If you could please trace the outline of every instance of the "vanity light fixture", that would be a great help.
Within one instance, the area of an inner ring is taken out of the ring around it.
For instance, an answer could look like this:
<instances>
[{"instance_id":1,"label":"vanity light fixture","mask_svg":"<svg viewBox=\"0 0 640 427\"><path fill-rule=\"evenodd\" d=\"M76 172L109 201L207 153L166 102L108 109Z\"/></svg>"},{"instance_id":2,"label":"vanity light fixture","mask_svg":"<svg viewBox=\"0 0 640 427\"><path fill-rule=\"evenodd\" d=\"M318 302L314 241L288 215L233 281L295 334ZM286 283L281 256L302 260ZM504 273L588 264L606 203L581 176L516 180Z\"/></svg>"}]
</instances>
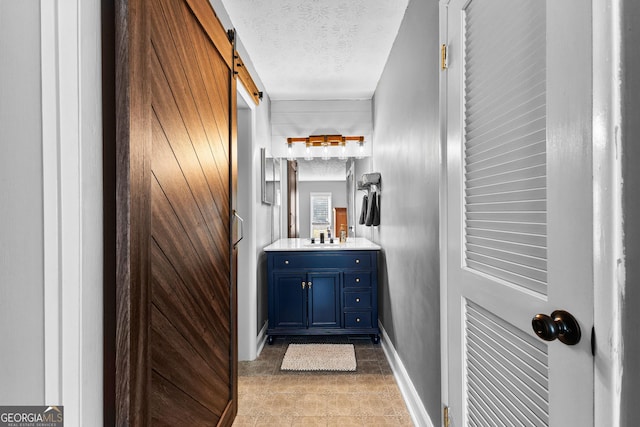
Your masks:
<instances>
[{"instance_id":1,"label":"vanity light fixture","mask_svg":"<svg viewBox=\"0 0 640 427\"><path fill-rule=\"evenodd\" d=\"M358 143L360 155L364 156L364 136L321 135L314 135L307 137L293 137L287 138L287 152L288 158L294 158L294 143L305 143L305 160L311 160L314 156L312 153L314 148L320 148L321 150L318 157L325 159L332 157L338 157L342 159L346 158L348 141ZM335 148L339 149L338 155L331 155Z\"/></svg>"}]
</instances>

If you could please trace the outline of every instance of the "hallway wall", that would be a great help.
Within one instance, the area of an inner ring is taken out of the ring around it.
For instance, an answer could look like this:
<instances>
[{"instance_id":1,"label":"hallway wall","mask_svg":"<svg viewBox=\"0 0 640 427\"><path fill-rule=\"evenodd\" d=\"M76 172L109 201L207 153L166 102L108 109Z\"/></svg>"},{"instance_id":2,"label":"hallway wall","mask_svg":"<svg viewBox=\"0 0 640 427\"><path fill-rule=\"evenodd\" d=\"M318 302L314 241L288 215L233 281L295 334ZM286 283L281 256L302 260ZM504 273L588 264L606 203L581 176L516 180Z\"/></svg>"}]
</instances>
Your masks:
<instances>
[{"instance_id":1,"label":"hallway wall","mask_svg":"<svg viewBox=\"0 0 640 427\"><path fill-rule=\"evenodd\" d=\"M373 239L383 247L382 274L380 280L379 301L380 319L408 373L434 425L439 425L440 407L439 237L439 132L438 1L412 0L409 4L405 17L374 96L374 131L373 170L381 172L382 186L380 201L381 225L373 231Z\"/></svg>"},{"instance_id":2,"label":"hallway wall","mask_svg":"<svg viewBox=\"0 0 640 427\"><path fill-rule=\"evenodd\" d=\"M637 44L640 40L640 28L638 24L640 17L640 3L634 0L623 0L622 5L622 35L623 42L621 56L623 66L622 105L622 122L621 137L622 141L623 218L624 224L623 228L626 277L622 279L625 283L621 297L623 301L622 326L622 353L621 427L637 426L640 421L640 407L637 403L640 392L640 337L638 333L640 327L640 317L637 309L640 304L640 289L637 285L640 281L640 223L638 219L640 215L640 170L637 163L640 158L640 124L637 119L640 112L640 73L640 55Z\"/></svg>"},{"instance_id":3,"label":"hallway wall","mask_svg":"<svg viewBox=\"0 0 640 427\"><path fill-rule=\"evenodd\" d=\"M0 141L6 155L0 159L0 193L3 197L0 213L0 339L0 403L26 405L57 404L65 406L65 420L68 425L98 425L103 418L102 341L102 222L103 218L101 56L101 6L98 0L53 3L30 0L20 2L0 1L0 94Z\"/></svg>"},{"instance_id":4,"label":"hallway wall","mask_svg":"<svg viewBox=\"0 0 640 427\"><path fill-rule=\"evenodd\" d=\"M37 1L0 2L0 55L3 64L0 68L0 144L3 154L0 158L0 192L2 199L0 206L0 312L0 379L0 401L3 405L32 404L44 404L44 315L43 202L42 144L40 50L40 7Z\"/></svg>"},{"instance_id":5,"label":"hallway wall","mask_svg":"<svg viewBox=\"0 0 640 427\"><path fill-rule=\"evenodd\" d=\"M256 357L260 331L267 319L266 270L262 249L272 242L272 231L273 215L279 215L280 208L261 204L261 165L260 148L271 150L271 102L258 73L256 72L250 57L242 43L242 34L237 33L236 48L240 54L246 67L259 90L263 92L263 98L257 106L251 105L249 110L240 113L238 119L238 213L245 221L244 226L245 238L239 243L238 264L238 322L239 360L252 360ZM221 0L209 0L217 16L224 28L234 28Z\"/></svg>"}]
</instances>

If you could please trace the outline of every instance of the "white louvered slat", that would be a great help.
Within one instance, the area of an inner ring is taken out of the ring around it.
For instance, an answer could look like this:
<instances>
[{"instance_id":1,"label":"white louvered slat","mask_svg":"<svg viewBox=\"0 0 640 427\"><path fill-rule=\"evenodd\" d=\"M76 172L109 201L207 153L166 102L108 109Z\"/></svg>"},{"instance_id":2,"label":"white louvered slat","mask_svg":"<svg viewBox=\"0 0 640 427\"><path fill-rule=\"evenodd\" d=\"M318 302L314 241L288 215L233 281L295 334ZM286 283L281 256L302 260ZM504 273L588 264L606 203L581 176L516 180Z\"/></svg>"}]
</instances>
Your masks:
<instances>
[{"instance_id":1,"label":"white louvered slat","mask_svg":"<svg viewBox=\"0 0 640 427\"><path fill-rule=\"evenodd\" d=\"M535 133L526 135L517 139L511 139L493 138L479 148L484 150L472 155L471 150L467 150L467 163L474 165L475 168L480 170L493 166L499 165L522 158L538 155L546 152L546 146L544 137L539 130ZM478 136L484 136L492 131L488 131ZM505 124L504 129L509 129L508 124ZM466 135L471 138L470 132Z\"/></svg>"},{"instance_id":2,"label":"white louvered slat","mask_svg":"<svg viewBox=\"0 0 640 427\"><path fill-rule=\"evenodd\" d=\"M516 263L530 265L540 270L546 270L547 266L547 261L544 259L536 257L532 257L511 251L504 251L491 246L487 247L488 246L475 245L471 243L468 243L472 252L488 256L494 258L502 259Z\"/></svg>"},{"instance_id":3,"label":"white louvered slat","mask_svg":"<svg viewBox=\"0 0 640 427\"><path fill-rule=\"evenodd\" d=\"M476 168L476 165L467 162L465 177L470 185L472 180L481 179L516 171L522 169L538 166L545 165L546 159L546 154L544 153L543 153L527 157L485 168Z\"/></svg>"},{"instance_id":4,"label":"white louvered slat","mask_svg":"<svg viewBox=\"0 0 640 427\"><path fill-rule=\"evenodd\" d=\"M507 2L496 0L484 0L481 6L474 0L465 8L464 89L464 225L466 267L546 295L547 291L547 253L546 104L546 9L535 2Z\"/></svg>"},{"instance_id":5,"label":"white louvered slat","mask_svg":"<svg viewBox=\"0 0 640 427\"><path fill-rule=\"evenodd\" d=\"M505 213L509 212L526 211L546 212L546 201L532 200L533 201L519 202L493 203L487 204L467 205L465 207L468 212L501 212Z\"/></svg>"},{"instance_id":6,"label":"white louvered slat","mask_svg":"<svg viewBox=\"0 0 640 427\"><path fill-rule=\"evenodd\" d=\"M467 227L471 228L509 232L521 232L531 234L546 235L546 225L539 223L513 222L496 220L488 221L472 220L470 219L466 221Z\"/></svg>"},{"instance_id":7,"label":"white louvered slat","mask_svg":"<svg viewBox=\"0 0 640 427\"><path fill-rule=\"evenodd\" d=\"M546 250L540 246L529 245L484 238L483 237L469 236L466 243L487 248L492 248L498 250L502 250L506 252L511 252L517 255L529 256L545 260Z\"/></svg>"},{"instance_id":8,"label":"white louvered slat","mask_svg":"<svg viewBox=\"0 0 640 427\"><path fill-rule=\"evenodd\" d=\"M507 182L498 182L495 184L479 185L473 184L475 185L469 185L465 191L468 196L487 194L492 194L509 191L514 191L531 189L542 188L546 187L546 179L543 177L534 177L532 178L515 180L511 180Z\"/></svg>"},{"instance_id":9,"label":"white louvered slat","mask_svg":"<svg viewBox=\"0 0 640 427\"><path fill-rule=\"evenodd\" d=\"M546 220L546 214L543 212L528 212L525 211L521 212L511 212L507 213L501 212L494 213L480 212L472 212L468 213L467 218L470 220L485 220L508 221L514 218L519 222L527 222L544 223Z\"/></svg>"},{"instance_id":10,"label":"white louvered slat","mask_svg":"<svg viewBox=\"0 0 640 427\"><path fill-rule=\"evenodd\" d=\"M549 379L548 357L546 345L474 303L467 300L465 307L465 346L467 401L467 424L472 425L503 425L532 426L541 427L549 425Z\"/></svg>"}]
</instances>

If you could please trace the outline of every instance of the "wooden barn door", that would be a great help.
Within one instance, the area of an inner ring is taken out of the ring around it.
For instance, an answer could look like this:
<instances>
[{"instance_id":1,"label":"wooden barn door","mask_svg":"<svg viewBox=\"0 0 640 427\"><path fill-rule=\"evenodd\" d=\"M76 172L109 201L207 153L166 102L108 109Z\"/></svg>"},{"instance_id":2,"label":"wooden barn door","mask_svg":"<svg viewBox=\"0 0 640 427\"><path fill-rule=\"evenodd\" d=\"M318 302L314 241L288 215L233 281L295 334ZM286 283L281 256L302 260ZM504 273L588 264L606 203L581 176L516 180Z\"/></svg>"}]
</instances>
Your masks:
<instances>
[{"instance_id":1,"label":"wooden barn door","mask_svg":"<svg viewBox=\"0 0 640 427\"><path fill-rule=\"evenodd\" d=\"M233 67L233 48L207 0L122 0L118 8L117 39L118 164L117 169L117 252L118 262L116 346L116 425L231 425L237 411L236 268L232 240L235 181L235 102L236 90Z\"/></svg>"}]
</instances>

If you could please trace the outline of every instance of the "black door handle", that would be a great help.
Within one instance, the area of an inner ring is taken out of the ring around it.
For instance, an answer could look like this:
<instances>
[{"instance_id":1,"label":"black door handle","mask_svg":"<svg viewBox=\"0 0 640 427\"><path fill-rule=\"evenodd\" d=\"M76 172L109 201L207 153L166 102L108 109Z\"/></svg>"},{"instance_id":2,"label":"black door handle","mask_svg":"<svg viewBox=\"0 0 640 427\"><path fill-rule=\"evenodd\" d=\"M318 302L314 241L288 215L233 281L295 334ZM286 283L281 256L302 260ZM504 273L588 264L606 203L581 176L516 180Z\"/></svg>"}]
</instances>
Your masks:
<instances>
[{"instance_id":1,"label":"black door handle","mask_svg":"<svg viewBox=\"0 0 640 427\"><path fill-rule=\"evenodd\" d=\"M569 313L563 310L556 310L549 316L542 314L535 315L532 320L532 327L537 336L546 341L552 341L557 338L563 343L569 345L575 345L580 341L581 333L579 325L576 319Z\"/></svg>"}]
</instances>

